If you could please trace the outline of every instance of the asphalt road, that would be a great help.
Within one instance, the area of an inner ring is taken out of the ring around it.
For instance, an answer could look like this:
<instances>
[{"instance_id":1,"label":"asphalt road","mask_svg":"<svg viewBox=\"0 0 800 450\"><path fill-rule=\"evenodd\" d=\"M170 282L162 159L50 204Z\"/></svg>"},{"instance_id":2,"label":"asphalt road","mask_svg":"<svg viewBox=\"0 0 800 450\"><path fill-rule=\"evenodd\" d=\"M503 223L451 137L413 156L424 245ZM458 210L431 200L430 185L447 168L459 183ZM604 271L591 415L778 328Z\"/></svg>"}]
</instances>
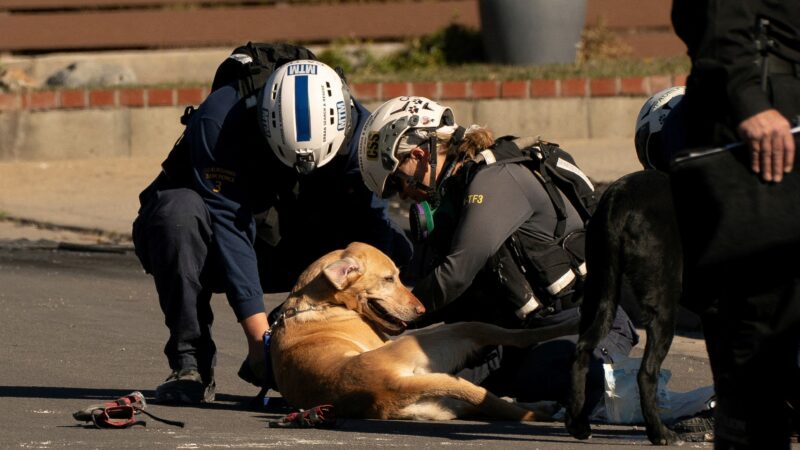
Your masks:
<instances>
[{"instance_id":1,"label":"asphalt road","mask_svg":"<svg viewBox=\"0 0 800 450\"><path fill-rule=\"evenodd\" d=\"M152 283L131 252L67 251L24 243L6 242L0 244L0 362L0 447L7 448L236 448L311 447L323 448L432 447L467 447L545 449L582 448L628 448L632 445L649 445L641 426L597 426L591 440L580 443L567 435L561 423L521 423L472 421L426 422L346 420L333 430L301 429L268 429L266 423L285 414L288 409L253 409L247 405L258 390L239 380L235 373L245 355L245 340L223 296L216 296L212 301L216 315L215 338L219 350L217 373L217 402L206 407L171 407L149 404L148 411L169 419L186 421L186 428L176 428L146 418L147 426L121 430L100 430L77 423L71 413L89 405L113 399L138 389L151 399L155 388L169 373L162 350L167 334ZM683 391L710 384L710 373L705 357L671 354L664 365L674 373L669 390ZM267 297L268 308L282 300L279 294ZM710 444L688 444L684 447L710 447Z\"/></svg>"}]
</instances>

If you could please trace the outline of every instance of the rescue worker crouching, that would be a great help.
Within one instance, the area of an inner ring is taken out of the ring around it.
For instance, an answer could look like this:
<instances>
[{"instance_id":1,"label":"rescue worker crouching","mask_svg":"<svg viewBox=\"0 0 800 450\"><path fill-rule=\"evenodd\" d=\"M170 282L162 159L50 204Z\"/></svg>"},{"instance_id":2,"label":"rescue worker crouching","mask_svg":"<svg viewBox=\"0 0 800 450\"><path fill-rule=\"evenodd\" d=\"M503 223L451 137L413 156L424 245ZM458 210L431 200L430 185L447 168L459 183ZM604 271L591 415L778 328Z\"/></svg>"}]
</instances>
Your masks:
<instances>
[{"instance_id":1,"label":"rescue worker crouching","mask_svg":"<svg viewBox=\"0 0 800 450\"><path fill-rule=\"evenodd\" d=\"M152 273L170 336L164 350L172 373L156 390L157 402L193 403L213 401L216 387L214 377L216 348L211 333L213 314L210 302L212 293L225 293L247 339L249 353L238 374L246 381L267 388L269 375L265 366L264 336L269 327L262 293L288 291L301 271L319 256L356 240L370 243L394 258L402 267L411 258L411 246L401 229L388 219L388 204L364 188L356 163L357 136L369 113L351 97L346 81L330 67L314 60L293 61L276 69L254 96L241 95L237 81L216 88L190 117L183 137L162 165L164 170L140 195L141 208L132 228L135 251L147 273ZM257 239L255 214L272 209L278 212L280 239L273 247ZM230 57L244 64L240 54Z\"/></svg>"},{"instance_id":2,"label":"rescue worker crouching","mask_svg":"<svg viewBox=\"0 0 800 450\"><path fill-rule=\"evenodd\" d=\"M514 328L573 323L576 334L582 293L583 219L568 195L548 182L550 170L543 165L548 158L562 156L560 166L578 169L565 153L552 144L532 139L494 138L488 129L473 125L466 129L456 124L452 109L422 97L401 97L388 101L373 112L362 131L359 146L359 162L364 181L371 190L385 198L397 193L417 203L411 207L412 233L425 238L414 258L420 267L413 292L429 310L419 327L437 322L480 321ZM578 335L568 335L523 350L503 349L499 368L490 374L465 375L496 394L514 397L519 401L566 400L570 362ZM638 338L625 312L619 308L613 328L596 353L590 372L590 401L599 402L603 391L603 365L611 354L627 355ZM536 171L528 166L541 164Z\"/></svg>"}]
</instances>

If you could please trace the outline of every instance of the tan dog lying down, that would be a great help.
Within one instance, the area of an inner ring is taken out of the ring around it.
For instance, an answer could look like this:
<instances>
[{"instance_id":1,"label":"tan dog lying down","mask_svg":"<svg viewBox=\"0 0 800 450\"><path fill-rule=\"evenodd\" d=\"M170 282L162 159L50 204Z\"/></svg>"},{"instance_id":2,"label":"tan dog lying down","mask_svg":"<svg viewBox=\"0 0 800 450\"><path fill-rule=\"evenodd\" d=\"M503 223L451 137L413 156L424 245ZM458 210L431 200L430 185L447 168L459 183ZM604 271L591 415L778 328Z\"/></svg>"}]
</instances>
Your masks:
<instances>
[{"instance_id":1,"label":"tan dog lying down","mask_svg":"<svg viewBox=\"0 0 800 450\"><path fill-rule=\"evenodd\" d=\"M509 330L487 324L471 322L438 326L391 340L386 335L397 335L406 329L406 322L413 321L426 311L424 306L399 280L397 268L389 258L374 247L354 242L345 249L329 253L312 264L300 277L273 326L271 346L271 357L278 389L291 405L302 409L322 404L334 404L338 416L355 418L441 420L476 414L488 418L529 421L550 418L501 399L486 390L452 374L463 368L465 362L489 345L528 346L564 333L554 329L526 330Z\"/></svg>"}]
</instances>

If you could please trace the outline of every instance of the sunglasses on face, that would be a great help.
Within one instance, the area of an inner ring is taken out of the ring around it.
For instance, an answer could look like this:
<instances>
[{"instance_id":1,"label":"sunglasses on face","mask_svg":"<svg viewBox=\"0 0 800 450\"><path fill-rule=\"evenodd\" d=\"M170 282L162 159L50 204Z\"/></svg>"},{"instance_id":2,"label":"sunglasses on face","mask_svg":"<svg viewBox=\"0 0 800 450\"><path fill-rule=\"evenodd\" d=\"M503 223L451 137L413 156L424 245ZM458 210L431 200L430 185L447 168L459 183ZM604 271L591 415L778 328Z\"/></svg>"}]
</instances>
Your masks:
<instances>
[{"instance_id":1,"label":"sunglasses on face","mask_svg":"<svg viewBox=\"0 0 800 450\"><path fill-rule=\"evenodd\" d=\"M389 175L386 181L383 193L381 198L389 198L404 191L407 186L414 186L418 183L414 177L397 170Z\"/></svg>"}]
</instances>

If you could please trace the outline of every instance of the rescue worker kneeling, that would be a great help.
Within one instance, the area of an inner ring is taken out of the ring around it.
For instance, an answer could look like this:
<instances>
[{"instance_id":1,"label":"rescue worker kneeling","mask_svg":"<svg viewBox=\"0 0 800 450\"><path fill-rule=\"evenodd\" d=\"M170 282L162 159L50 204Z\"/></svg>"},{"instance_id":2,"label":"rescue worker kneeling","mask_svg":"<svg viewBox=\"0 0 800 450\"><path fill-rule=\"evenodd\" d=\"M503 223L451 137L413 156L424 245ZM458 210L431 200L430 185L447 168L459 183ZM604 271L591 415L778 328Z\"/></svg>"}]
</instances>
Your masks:
<instances>
[{"instance_id":1,"label":"rescue worker kneeling","mask_svg":"<svg viewBox=\"0 0 800 450\"><path fill-rule=\"evenodd\" d=\"M212 337L212 293L225 293L247 340L247 356L238 373L239 377L262 388L272 387L265 360L264 337L269 327L262 293L288 291L305 268L322 255L357 240L376 246L402 267L411 257L411 243L388 216L388 204L364 188L355 164L357 148L355 139L369 114L353 97L342 75L316 60L297 60L291 56L311 53L285 44L247 45L236 50L220 67L219 73L245 74L220 83L195 111L185 116L186 131L165 160L160 174L140 195L141 208L132 228L135 250L145 270L152 274L170 336L164 349L172 373L154 390L157 403L207 403L215 400L216 345ZM265 212L277 213L276 233L265 233L269 239L262 239L255 218ZM254 63L258 55L276 56L276 62L289 59L258 84L255 75L272 66Z\"/></svg>"},{"instance_id":2,"label":"rescue worker kneeling","mask_svg":"<svg viewBox=\"0 0 800 450\"><path fill-rule=\"evenodd\" d=\"M466 129L456 124L452 109L422 97L398 97L380 106L367 120L359 141L359 165L366 185L385 199L399 192L401 198L415 201L410 210L412 233L418 240L414 264L417 269L406 282L415 285L413 292L429 310L417 327L438 322L481 321L511 328L548 326L557 323L574 322L576 332L585 271L583 260L583 230L594 196L592 184L575 165L571 157L556 145L533 139L493 138L491 130L473 125ZM486 362L459 374L499 395L525 402L547 400L564 401L568 394L570 364L578 334L563 336L526 349L497 349L486 355ZM628 317L620 307L611 332L596 351L589 371L588 406L593 406L603 397L603 363L611 361L611 355L627 355L639 339ZM558 186L576 186L584 189L565 189Z\"/></svg>"}]
</instances>

